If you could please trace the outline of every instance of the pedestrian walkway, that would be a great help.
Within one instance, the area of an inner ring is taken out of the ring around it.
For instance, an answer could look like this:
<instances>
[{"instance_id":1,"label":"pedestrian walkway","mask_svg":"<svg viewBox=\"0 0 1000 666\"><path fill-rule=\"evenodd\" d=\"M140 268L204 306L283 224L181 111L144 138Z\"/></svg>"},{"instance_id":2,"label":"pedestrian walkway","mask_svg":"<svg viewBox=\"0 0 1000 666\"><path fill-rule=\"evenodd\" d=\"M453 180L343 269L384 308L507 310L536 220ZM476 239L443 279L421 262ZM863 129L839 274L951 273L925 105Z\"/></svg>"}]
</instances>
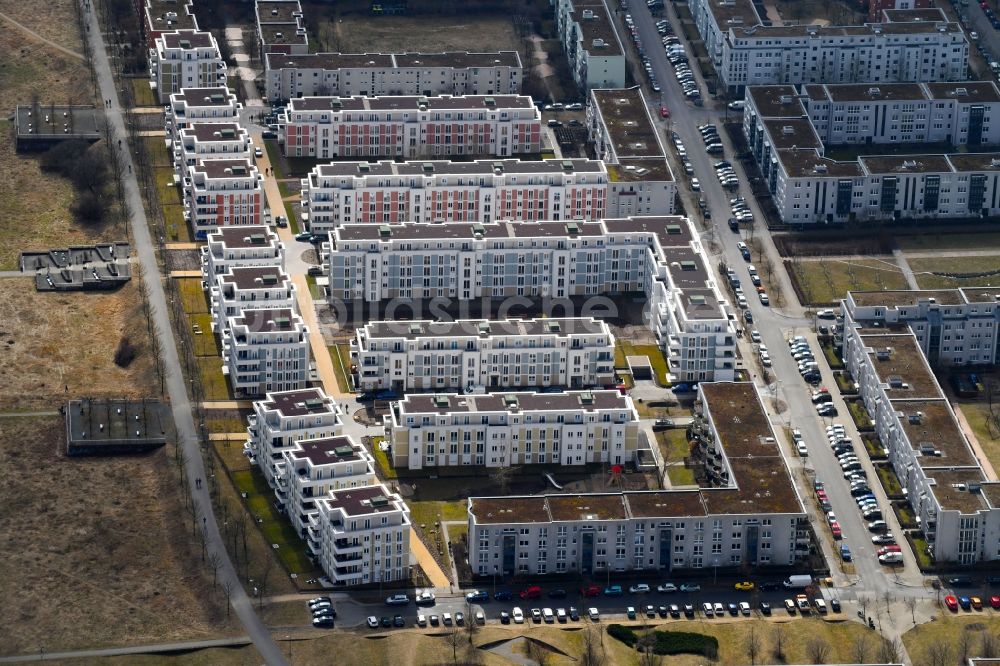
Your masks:
<instances>
[{"instance_id":1,"label":"pedestrian walkway","mask_svg":"<svg viewBox=\"0 0 1000 666\"><path fill-rule=\"evenodd\" d=\"M980 463L984 473L989 481L997 481L998 477L992 463L986 455L982 448L977 436L971 426L968 422L960 405L954 404L954 410L960 427L965 434L974 452Z\"/></svg>"},{"instance_id":2,"label":"pedestrian walkway","mask_svg":"<svg viewBox=\"0 0 1000 666\"><path fill-rule=\"evenodd\" d=\"M175 242L171 243L166 243L164 247L168 250L196 250L200 248L199 244L192 242Z\"/></svg>"},{"instance_id":3,"label":"pedestrian walkway","mask_svg":"<svg viewBox=\"0 0 1000 666\"><path fill-rule=\"evenodd\" d=\"M350 399L351 395L340 388L337 382L330 354L320 328L306 276L302 275L293 275L292 280L296 287L296 291L299 308L303 320L309 331L309 339L316 370L325 392L341 401Z\"/></svg>"},{"instance_id":4,"label":"pedestrian walkway","mask_svg":"<svg viewBox=\"0 0 1000 666\"><path fill-rule=\"evenodd\" d=\"M169 273L169 276L173 278L197 278L202 277L201 271L195 270L174 270Z\"/></svg>"},{"instance_id":5,"label":"pedestrian walkway","mask_svg":"<svg viewBox=\"0 0 1000 666\"><path fill-rule=\"evenodd\" d=\"M166 135L165 130L142 130L138 132L138 136L145 137L165 137Z\"/></svg>"},{"instance_id":6,"label":"pedestrian walkway","mask_svg":"<svg viewBox=\"0 0 1000 666\"><path fill-rule=\"evenodd\" d=\"M231 441L243 439L247 438L247 431L244 431L236 433L209 433L209 441Z\"/></svg>"},{"instance_id":7,"label":"pedestrian walkway","mask_svg":"<svg viewBox=\"0 0 1000 666\"><path fill-rule=\"evenodd\" d=\"M910 289L918 290L919 286L912 270L908 263L906 255L904 255L902 251L897 248L893 250L893 255Z\"/></svg>"},{"instance_id":8,"label":"pedestrian walkway","mask_svg":"<svg viewBox=\"0 0 1000 666\"><path fill-rule=\"evenodd\" d=\"M211 410L232 409L251 409L253 406L253 400L232 400L230 401L207 401L200 403L203 409Z\"/></svg>"},{"instance_id":9,"label":"pedestrian walkway","mask_svg":"<svg viewBox=\"0 0 1000 666\"><path fill-rule=\"evenodd\" d=\"M433 587L440 589L451 589L451 583L437 561L428 550L417 534L415 530L411 528L410 539L410 549L411 553L414 557Z\"/></svg>"}]
</instances>

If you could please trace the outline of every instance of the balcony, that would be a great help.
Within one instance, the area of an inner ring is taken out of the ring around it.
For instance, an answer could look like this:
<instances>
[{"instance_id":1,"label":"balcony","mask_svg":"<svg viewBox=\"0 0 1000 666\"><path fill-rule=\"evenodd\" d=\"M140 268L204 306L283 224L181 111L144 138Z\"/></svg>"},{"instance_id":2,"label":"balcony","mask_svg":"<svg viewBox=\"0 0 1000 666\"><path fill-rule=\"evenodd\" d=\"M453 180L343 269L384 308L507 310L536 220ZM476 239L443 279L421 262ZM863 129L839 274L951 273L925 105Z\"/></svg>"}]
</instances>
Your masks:
<instances>
[{"instance_id":1,"label":"balcony","mask_svg":"<svg viewBox=\"0 0 1000 666\"><path fill-rule=\"evenodd\" d=\"M361 554L364 545L360 543L354 545L349 539L336 539L333 543L333 551L335 554L346 555L350 555ZM309 530L313 530L311 526Z\"/></svg>"}]
</instances>

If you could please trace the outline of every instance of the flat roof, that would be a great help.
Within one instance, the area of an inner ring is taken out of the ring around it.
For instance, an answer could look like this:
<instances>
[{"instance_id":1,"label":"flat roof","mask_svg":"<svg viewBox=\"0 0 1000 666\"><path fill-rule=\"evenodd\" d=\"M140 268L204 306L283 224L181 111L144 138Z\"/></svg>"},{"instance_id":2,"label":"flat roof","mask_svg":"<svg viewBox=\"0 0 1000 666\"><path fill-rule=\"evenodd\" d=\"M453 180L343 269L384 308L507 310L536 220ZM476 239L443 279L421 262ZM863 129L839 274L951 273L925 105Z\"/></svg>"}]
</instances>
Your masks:
<instances>
[{"instance_id":1,"label":"flat roof","mask_svg":"<svg viewBox=\"0 0 1000 666\"><path fill-rule=\"evenodd\" d=\"M172 100L175 97L184 101L187 106L194 107L204 106L205 107L217 107L234 105L237 101L235 96L227 87L214 87L210 88L184 88L180 91L171 95Z\"/></svg>"},{"instance_id":2,"label":"flat roof","mask_svg":"<svg viewBox=\"0 0 1000 666\"><path fill-rule=\"evenodd\" d=\"M447 223L441 224L405 223L389 226L387 234L383 233L385 227L375 224L345 224L334 230L335 239L339 241L363 241L367 240L388 242L394 240L474 240L481 231L482 238L521 238L570 237L567 226L575 223L577 230L573 237L595 237L603 235L603 228L599 222L587 223L578 221L560 222L521 222L506 221L495 223Z\"/></svg>"},{"instance_id":3,"label":"flat roof","mask_svg":"<svg viewBox=\"0 0 1000 666\"><path fill-rule=\"evenodd\" d=\"M799 94L792 85L763 85L759 86L747 86L746 95L750 97L761 118L781 117L798 118L805 115L806 111L801 101Z\"/></svg>"},{"instance_id":4,"label":"flat roof","mask_svg":"<svg viewBox=\"0 0 1000 666\"><path fill-rule=\"evenodd\" d=\"M897 290L875 291L850 291L850 296L856 305L863 307L881 306L886 307L896 307L917 305L919 301L932 299L940 305L958 305L964 302L961 292L956 289L943 289L939 290Z\"/></svg>"},{"instance_id":5,"label":"flat roof","mask_svg":"<svg viewBox=\"0 0 1000 666\"><path fill-rule=\"evenodd\" d=\"M929 7L930 8L908 9L883 9L883 14L888 22L944 22L948 20L943 11L939 8Z\"/></svg>"},{"instance_id":6,"label":"flat roof","mask_svg":"<svg viewBox=\"0 0 1000 666\"><path fill-rule=\"evenodd\" d=\"M896 100L905 101L924 100L928 99L922 86L917 83L847 83L845 84L828 84L823 86L830 101L837 103L860 101L892 101Z\"/></svg>"},{"instance_id":7,"label":"flat roof","mask_svg":"<svg viewBox=\"0 0 1000 666\"><path fill-rule=\"evenodd\" d=\"M312 466L358 461L365 459L361 454L363 447L346 436L306 440L299 440L296 448L288 452L296 460L308 460Z\"/></svg>"},{"instance_id":8,"label":"flat roof","mask_svg":"<svg viewBox=\"0 0 1000 666\"><path fill-rule=\"evenodd\" d=\"M259 25L260 36L263 42L266 46L281 44L306 44L308 41L307 34L298 34L299 23L294 22L290 23L269 23Z\"/></svg>"},{"instance_id":9,"label":"flat roof","mask_svg":"<svg viewBox=\"0 0 1000 666\"><path fill-rule=\"evenodd\" d=\"M335 491L330 491L328 495L321 500L332 509L339 509L349 516L355 516L394 512L405 506L399 496L390 492L385 486L381 485L354 488ZM388 501L378 502L380 498Z\"/></svg>"},{"instance_id":10,"label":"flat roof","mask_svg":"<svg viewBox=\"0 0 1000 666\"><path fill-rule=\"evenodd\" d=\"M329 70L352 69L368 69L453 68L522 67L520 57L516 51L476 52L453 51L436 53L405 53L395 54L373 53L336 53L330 52L306 54L289 54L271 53L265 54L268 69L316 69Z\"/></svg>"},{"instance_id":11,"label":"flat roof","mask_svg":"<svg viewBox=\"0 0 1000 666\"><path fill-rule=\"evenodd\" d=\"M967 302L972 303L992 303L1000 301L1000 287L967 287L958 289Z\"/></svg>"},{"instance_id":12,"label":"flat roof","mask_svg":"<svg viewBox=\"0 0 1000 666\"><path fill-rule=\"evenodd\" d=\"M674 180L668 164L664 158L659 157L651 158L626 158L620 159L618 164L605 164L609 176L610 183L621 182L670 181Z\"/></svg>"},{"instance_id":13,"label":"flat roof","mask_svg":"<svg viewBox=\"0 0 1000 666\"><path fill-rule=\"evenodd\" d=\"M166 48L205 48L213 46L215 43L214 39L210 32L195 30L179 30L181 31L163 33L159 39L162 39ZM186 42L188 46L183 46L181 42Z\"/></svg>"},{"instance_id":14,"label":"flat roof","mask_svg":"<svg viewBox=\"0 0 1000 666\"><path fill-rule=\"evenodd\" d=\"M320 177L355 176L389 176L393 175L409 177L421 176L432 177L436 175L475 176L490 175L499 171L503 174L571 174L575 173L598 174L604 172L604 163L600 160L594 160L583 158L569 159L524 160L514 159L484 159L467 162L461 162L445 160L420 160L397 163L385 160L374 163L360 161L336 162L318 165L316 171Z\"/></svg>"},{"instance_id":15,"label":"flat roof","mask_svg":"<svg viewBox=\"0 0 1000 666\"><path fill-rule=\"evenodd\" d=\"M222 226L216 231L210 233L207 239L209 243L216 242L222 242L227 248L238 249L269 246L278 242L278 236L266 225L253 225L249 226Z\"/></svg>"},{"instance_id":16,"label":"flat roof","mask_svg":"<svg viewBox=\"0 0 1000 666\"><path fill-rule=\"evenodd\" d=\"M656 129L651 121L644 96L637 87L627 89L591 89L592 98L598 109L610 142L614 145L617 158L638 157L665 157Z\"/></svg>"},{"instance_id":17,"label":"flat roof","mask_svg":"<svg viewBox=\"0 0 1000 666\"><path fill-rule=\"evenodd\" d=\"M535 109L531 97L522 95L439 95L437 96L426 96L338 97L334 96L293 98L289 104L292 111L350 111L371 110L380 111L403 110L423 111L440 110L467 110Z\"/></svg>"},{"instance_id":18,"label":"flat roof","mask_svg":"<svg viewBox=\"0 0 1000 666\"><path fill-rule=\"evenodd\" d=\"M866 173L873 174L941 173L951 173L952 167L945 155L935 155L923 154L921 155L890 155L860 156L858 160Z\"/></svg>"},{"instance_id":19,"label":"flat roof","mask_svg":"<svg viewBox=\"0 0 1000 666\"><path fill-rule=\"evenodd\" d=\"M400 414L430 413L445 414L451 413L498 412L511 412L515 406L518 413L538 411L556 412L577 411L595 411L601 409L632 409L631 401L616 390L594 390L590 391L569 391L558 393L543 393L507 391L482 395L465 395L454 393L426 394L408 394L399 403Z\"/></svg>"},{"instance_id":20,"label":"flat roof","mask_svg":"<svg viewBox=\"0 0 1000 666\"><path fill-rule=\"evenodd\" d=\"M265 400L260 403L262 408L266 411L277 411L281 416L288 417L323 414L336 412L336 403L319 388L309 388L296 390L268 393Z\"/></svg>"},{"instance_id":21,"label":"flat roof","mask_svg":"<svg viewBox=\"0 0 1000 666\"><path fill-rule=\"evenodd\" d=\"M481 52L473 52L454 51L433 53L421 52L406 52L392 55L397 68L419 68L423 67L434 68L452 67L457 68L484 67L521 67L520 55L515 51Z\"/></svg>"},{"instance_id":22,"label":"flat roof","mask_svg":"<svg viewBox=\"0 0 1000 666\"><path fill-rule=\"evenodd\" d=\"M612 494L588 494L578 495L548 495L546 499L551 519L555 521L588 521L623 520L627 518L627 511L623 497L620 493Z\"/></svg>"},{"instance_id":23,"label":"flat roof","mask_svg":"<svg viewBox=\"0 0 1000 666\"><path fill-rule=\"evenodd\" d=\"M270 266L264 267L255 266L251 267L239 267L231 268L229 272L220 276L222 282L235 285L239 289L258 289L282 287L288 286L291 282L288 276L280 266ZM265 279L276 278L275 282L265 284Z\"/></svg>"},{"instance_id":24,"label":"flat roof","mask_svg":"<svg viewBox=\"0 0 1000 666\"><path fill-rule=\"evenodd\" d=\"M946 156L948 160L954 167L957 171L976 172L995 172L1000 171L1000 152L995 152L991 153L950 153Z\"/></svg>"},{"instance_id":25,"label":"flat roof","mask_svg":"<svg viewBox=\"0 0 1000 666\"><path fill-rule=\"evenodd\" d=\"M815 148L790 148L777 151L777 156L786 172L791 177L804 177L808 176L821 177L839 177L843 178L858 177L863 174L858 161L842 162L825 157Z\"/></svg>"},{"instance_id":26,"label":"flat roof","mask_svg":"<svg viewBox=\"0 0 1000 666\"><path fill-rule=\"evenodd\" d=\"M931 82L923 84L933 98L938 100L953 99L961 103L1000 102L1000 91L994 81L965 81L961 82Z\"/></svg>"},{"instance_id":27,"label":"flat roof","mask_svg":"<svg viewBox=\"0 0 1000 666\"><path fill-rule=\"evenodd\" d=\"M892 400L891 405L898 415L898 420L914 450L919 452L924 445L932 446L935 451L941 451L941 456L926 454L917 457L917 462L923 467L956 467L975 466L979 464L971 450L948 405L944 398L933 400Z\"/></svg>"},{"instance_id":28,"label":"flat roof","mask_svg":"<svg viewBox=\"0 0 1000 666\"><path fill-rule=\"evenodd\" d=\"M298 0L257 0L256 5L256 11L258 23L294 23L296 19L302 16L302 11L301 6Z\"/></svg>"},{"instance_id":29,"label":"flat roof","mask_svg":"<svg viewBox=\"0 0 1000 666\"><path fill-rule=\"evenodd\" d=\"M779 118L763 119L763 124L773 146L776 150L813 148L823 150L823 145L816 132L811 121L808 117L803 116L798 118Z\"/></svg>"},{"instance_id":30,"label":"flat roof","mask_svg":"<svg viewBox=\"0 0 1000 666\"><path fill-rule=\"evenodd\" d=\"M290 309L282 308L278 309L244 309L240 315L232 319L237 326L248 326L253 332L274 331L290 331L295 324L301 324L301 318Z\"/></svg>"},{"instance_id":31,"label":"flat roof","mask_svg":"<svg viewBox=\"0 0 1000 666\"><path fill-rule=\"evenodd\" d=\"M978 467L952 469L948 468L938 469L932 469L925 467L924 471L926 476L935 480L933 488L934 495L943 509L959 511L963 513L974 513L979 510L988 508L986 498L978 492L969 491L969 486L984 483L986 479Z\"/></svg>"},{"instance_id":32,"label":"flat roof","mask_svg":"<svg viewBox=\"0 0 1000 666\"><path fill-rule=\"evenodd\" d=\"M193 172L204 172L208 178L252 178L258 175L255 164L246 158L242 159L199 159L196 165L191 168Z\"/></svg>"},{"instance_id":33,"label":"flat roof","mask_svg":"<svg viewBox=\"0 0 1000 666\"><path fill-rule=\"evenodd\" d=\"M198 29L195 13L189 11L193 4L184 0L145 0L146 13L152 24L151 29L155 31L162 32L184 29Z\"/></svg>"},{"instance_id":34,"label":"flat roof","mask_svg":"<svg viewBox=\"0 0 1000 666\"><path fill-rule=\"evenodd\" d=\"M890 400L899 399L936 399L941 397L940 390L932 373L926 363L925 357L913 334L867 334L860 337L864 345L872 349L869 353L871 363L881 382L888 385L898 381L906 386L887 387L885 393ZM881 353L886 349L890 350L888 354Z\"/></svg>"},{"instance_id":35,"label":"flat roof","mask_svg":"<svg viewBox=\"0 0 1000 666\"><path fill-rule=\"evenodd\" d=\"M469 511L476 516L476 523L481 524L491 524L514 523L522 524L537 523L547 523L551 521L545 496L513 496L509 497L469 497Z\"/></svg>"},{"instance_id":36,"label":"flat roof","mask_svg":"<svg viewBox=\"0 0 1000 666\"><path fill-rule=\"evenodd\" d=\"M636 518L685 517L693 517L704 516L707 512L702 493L698 490L670 490L666 491L626 492L625 498L631 515Z\"/></svg>"},{"instance_id":37,"label":"flat roof","mask_svg":"<svg viewBox=\"0 0 1000 666\"><path fill-rule=\"evenodd\" d=\"M193 136L198 142L223 142L239 140L248 136L245 128L240 124L235 122L226 122L216 123L199 120L190 124L179 132L182 137Z\"/></svg>"},{"instance_id":38,"label":"flat roof","mask_svg":"<svg viewBox=\"0 0 1000 666\"><path fill-rule=\"evenodd\" d=\"M429 320L405 321L370 321L363 329L370 339L387 338L403 338L411 340L423 337L453 338L458 337L479 337L485 331L488 336L524 336L547 335L562 337L569 337L581 334L611 334L607 324L599 319L585 317L571 318L562 318L489 320L485 319L460 320L448 322L440 322Z\"/></svg>"}]
</instances>

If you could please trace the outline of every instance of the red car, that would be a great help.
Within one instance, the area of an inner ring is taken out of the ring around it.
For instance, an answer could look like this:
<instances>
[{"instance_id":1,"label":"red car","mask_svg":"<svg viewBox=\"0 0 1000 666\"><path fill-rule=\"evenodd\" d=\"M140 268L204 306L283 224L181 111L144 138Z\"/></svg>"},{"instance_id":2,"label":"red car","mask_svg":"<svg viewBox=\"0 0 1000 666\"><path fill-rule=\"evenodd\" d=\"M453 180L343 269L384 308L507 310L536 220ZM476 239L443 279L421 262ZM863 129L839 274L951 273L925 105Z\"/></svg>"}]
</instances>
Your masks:
<instances>
[{"instance_id":1,"label":"red car","mask_svg":"<svg viewBox=\"0 0 1000 666\"><path fill-rule=\"evenodd\" d=\"M667 106L666 107L665 105L660 107L660 112L661 118L669 118L670 116L669 110Z\"/></svg>"},{"instance_id":2,"label":"red car","mask_svg":"<svg viewBox=\"0 0 1000 666\"><path fill-rule=\"evenodd\" d=\"M530 599L536 599L541 598L542 594L542 588L539 586L531 586L520 592L520 598L525 600Z\"/></svg>"},{"instance_id":3,"label":"red car","mask_svg":"<svg viewBox=\"0 0 1000 666\"><path fill-rule=\"evenodd\" d=\"M598 597L601 593L601 588L596 585L592 585L585 587L580 590L581 595L585 597Z\"/></svg>"},{"instance_id":4,"label":"red car","mask_svg":"<svg viewBox=\"0 0 1000 666\"><path fill-rule=\"evenodd\" d=\"M958 608L958 603L956 597L949 595L944 598L945 604L950 611L957 612Z\"/></svg>"},{"instance_id":5,"label":"red car","mask_svg":"<svg viewBox=\"0 0 1000 666\"><path fill-rule=\"evenodd\" d=\"M842 531L838 521L834 521L830 523L831 531L834 539L838 540L842 538Z\"/></svg>"},{"instance_id":6,"label":"red car","mask_svg":"<svg viewBox=\"0 0 1000 666\"><path fill-rule=\"evenodd\" d=\"M990 597L989 602L991 607L995 609L1000 609L1000 596L994 596L996 595Z\"/></svg>"}]
</instances>

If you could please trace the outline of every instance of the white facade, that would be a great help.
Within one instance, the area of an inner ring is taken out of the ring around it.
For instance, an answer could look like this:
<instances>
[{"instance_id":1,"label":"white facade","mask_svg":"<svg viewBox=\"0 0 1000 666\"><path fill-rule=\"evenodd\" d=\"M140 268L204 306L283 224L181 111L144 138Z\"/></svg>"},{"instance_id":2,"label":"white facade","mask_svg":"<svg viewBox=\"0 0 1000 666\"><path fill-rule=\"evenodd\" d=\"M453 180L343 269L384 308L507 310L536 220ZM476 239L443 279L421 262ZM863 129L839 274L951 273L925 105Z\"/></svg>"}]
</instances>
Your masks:
<instances>
[{"instance_id":1,"label":"white facade","mask_svg":"<svg viewBox=\"0 0 1000 666\"><path fill-rule=\"evenodd\" d=\"M790 566L808 551L808 520L753 384L703 384L698 389L707 425L699 445L711 449L728 475L728 482L714 488L565 495L469 498L469 564L478 576L577 573L586 576L614 572L645 570L666 572L687 569Z\"/></svg>"},{"instance_id":2,"label":"white facade","mask_svg":"<svg viewBox=\"0 0 1000 666\"><path fill-rule=\"evenodd\" d=\"M277 480L286 474L284 452L296 449L297 443L307 440L316 440L341 436L342 426L339 406L333 398L328 396L319 387L300 390L270 393L265 399L253 403L254 413L248 419L248 440L246 446L272 488L277 488ZM278 496L283 502L287 497Z\"/></svg>"},{"instance_id":3,"label":"white facade","mask_svg":"<svg viewBox=\"0 0 1000 666\"><path fill-rule=\"evenodd\" d=\"M517 154L540 152L541 115L529 96L506 96L372 97L307 97L291 100L280 122L285 155L327 159L339 157L381 157L408 158L468 155L508 157Z\"/></svg>"},{"instance_id":4,"label":"white facade","mask_svg":"<svg viewBox=\"0 0 1000 666\"><path fill-rule=\"evenodd\" d=\"M303 55L265 54L266 98L273 102L312 96L331 96L466 95L515 95L520 93L523 71L519 54L515 51L486 53L452 52L441 53L363 54L319 53Z\"/></svg>"},{"instance_id":5,"label":"white facade","mask_svg":"<svg viewBox=\"0 0 1000 666\"><path fill-rule=\"evenodd\" d=\"M231 318L238 316L246 309L286 309L298 312L296 297L296 287L280 266L232 268L227 274L216 276L210 291L210 305L215 325L221 334Z\"/></svg>"},{"instance_id":6,"label":"white facade","mask_svg":"<svg viewBox=\"0 0 1000 666\"><path fill-rule=\"evenodd\" d=\"M626 59L623 47L614 28L605 3L600 0L556 0L555 5L557 27L564 50L569 60L570 70L578 86L585 91L594 88L620 88L626 85Z\"/></svg>"},{"instance_id":7,"label":"white facade","mask_svg":"<svg viewBox=\"0 0 1000 666\"><path fill-rule=\"evenodd\" d=\"M242 105L237 100L235 95L225 87L211 87L207 88L186 88L170 95L169 107L165 112L165 127L168 137L172 141L178 139L180 130L197 121L238 123Z\"/></svg>"},{"instance_id":8,"label":"white facade","mask_svg":"<svg viewBox=\"0 0 1000 666\"><path fill-rule=\"evenodd\" d=\"M316 166L302 182L302 199L307 202L312 232L324 232L348 224L374 224L480 222L509 219L530 221L551 220L597 220L605 217L608 193L608 175L602 162L588 159L523 161L517 160L461 162L338 162Z\"/></svg>"},{"instance_id":9,"label":"white facade","mask_svg":"<svg viewBox=\"0 0 1000 666\"><path fill-rule=\"evenodd\" d=\"M208 235L206 244L200 247L203 278L207 284L214 284L216 276L224 274L235 268L252 267L284 267L284 246L274 231L268 225L242 227L223 227Z\"/></svg>"},{"instance_id":10,"label":"white facade","mask_svg":"<svg viewBox=\"0 0 1000 666\"><path fill-rule=\"evenodd\" d=\"M357 330L352 350L358 369L358 386L364 390L384 389L405 390L488 388L535 387L560 386L582 388L614 383L614 337L606 323L592 318L552 318L533 320L458 320L453 322L413 321L402 322L374 321Z\"/></svg>"},{"instance_id":11,"label":"white facade","mask_svg":"<svg viewBox=\"0 0 1000 666\"><path fill-rule=\"evenodd\" d=\"M380 582L404 581L409 578L409 550L411 523L409 509L398 494L391 493L385 485L334 491L316 501L317 513L310 517L307 542L335 587L363 585Z\"/></svg>"},{"instance_id":12,"label":"white facade","mask_svg":"<svg viewBox=\"0 0 1000 666\"><path fill-rule=\"evenodd\" d=\"M815 83L956 81L966 79L968 72L969 46L960 25L949 22L939 9L886 12L887 22L859 26L783 25L763 25L750 0L692 0L692 15L724 88L732 95L740 95L746 86L761 85Z\"/></svg>"},{"instance_id":13,"label":"white facade","mask_svg":"<svg viewBox=\"0 0 1000 666\"><path fill-rule=\"evenodd\" d=\"M945 365L997 363L997 336L1000 331L1000 289L971 288L962 290L899 292L850 292L842 306L843 328L838 330L846 367L858 384L860 396L872 417L876 432L903 487L936 561L968 565L1000 559L1000 483L989 482L951 407L928 364L928 358Z\"/></svg>"},{"instance_id":14,"label":"white facade","mask_svg":"<svg viewBox=\"0 0 1000 666\"><path fill-rule=\"evenodd\" d=\"M236 396L256 396L271 392L304 389L308 380L310 363L310 347L307 329L299 315L289 309L269 309L265 310L245 309L239 316L231 317L222 335L223 374L227 376Z\"/></svg>"},{"instance_id":15,"label":"white facade","mask_svg":"<svg viewBox=\"0 0 1000 666\"><path fill-rule=\"evenodd\" d=\"M308 35L303 20L303 14L299 0L256 0L255 7L258 55L262 61L266 53L307 54L309 50Z\"/></svg>"},{"instance_id":16,"label":"white facade","mask_svg":"<svg viewBox=\"0 0 1000 666\"><path fill-rule=\"evenodd\" d=\"M155 39L154 48L150 50L149 58L151 73L159 103L168 105L171 96L185 88L208 88L227 85L227 63L222 59L216 39L209 31L181 30L173 32L165 32Z\"/></svg>"},{"instance_id":17,"label":"white facade","mask_svg":"<svg viewBox=\"0 0 1000 666\"><path fill-rule=\"evenodd\" d=\"M176 172L182 177L187 176L190 168L197 164L200 160L213 159L227 159L252 160L252 143L246 129L236 122L222 123L194 122L180 131L177 139L173 141L173 156Z\"/></svg>"},{"instance_id":18,"label":"white facade","mask_svg":"<svg viewBox=\"0 0 1000 666\"><path fill-rule=\"evenodd\" d=\"M555 464L570 466L603 463L622 465L633 461L640 442L639 418L630 397L622 395L616 390L556 393L497 393L482 395L440 394L412 394L392 405L391 413L386 418L386 428L394 467L413 469L468 466L503 467L530 464Z\"/></svg>"},{"instance_id":19,"label":"white facade","mask_svg":"<svg viewBox=\"0 0 1000 666\"><path fill-rule=\"evenodd\" d=\"M183 195L185 215L190 222L196 238L202 239L210 232L226 226L259 225L263 223L263 178L255 164L245 159L205 159L188 168L188 174L183 181Z\"/></svg>"},{"instance_id":20,"label":"white facade","mask_svg":"<svg viewBox=\"0 0 1000 666\"><path fill-rule=\"evenodd\" d=\"M644 319L666 353L671 381L723 381L735 377L735 332L729 320L722 295L708 266L701 243L684 217L636 217L589 222L509 222L485 224L457 224L345 225L332 231L333 250L328 257L329 295L334 306L345 301L377 302L387 299L426 299L441 297L463 300L520 296L561 298L636 293L643 293L648 303Z\"/></svg>"}]
</instances>

